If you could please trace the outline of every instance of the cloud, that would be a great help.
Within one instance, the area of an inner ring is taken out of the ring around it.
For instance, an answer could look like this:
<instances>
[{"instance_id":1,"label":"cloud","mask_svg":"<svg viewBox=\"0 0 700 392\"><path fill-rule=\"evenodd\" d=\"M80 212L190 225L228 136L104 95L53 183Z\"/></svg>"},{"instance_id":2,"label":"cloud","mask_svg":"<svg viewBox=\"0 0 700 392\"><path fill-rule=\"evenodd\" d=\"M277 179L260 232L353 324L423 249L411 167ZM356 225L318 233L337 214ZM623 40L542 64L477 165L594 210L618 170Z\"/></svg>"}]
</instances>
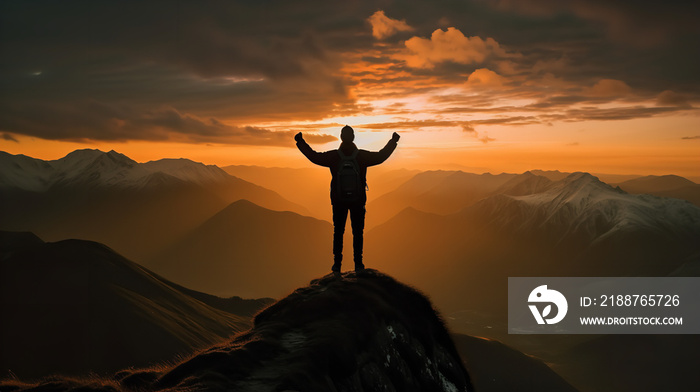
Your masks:
<instances>
[{"instance_id":1,"label":"cloud","mask_svg":"<svg viewBox=\"0 0 700 392\"><path fill-rule=\"evenodd\" d=\"M11 134L7 133L2 133L2 136L1 136L3 140L10 141L17 143L19 143L19 141L14 137Z\"/></svg>"},{"instance_id":2,"label":"cloud","mask_svg":"<svg viewBox=\"0 0 700 392\"><path fill-rule=\"evenodd\" d=\"M461 124L462 128L462 131L470 135L485 144L496 140L495 138L490 138L486 132L478 132L474 127L472 122L465 122Z\"/></svg>"},{"instance_id":3,"label":"cloud","mask_svg":"<svg viewBox=\"0 0 700 392\"><path fill-rule=\"evenodd\" d=\"M669 90L665 90L657 96L657 104L661 106L674 106L686 108L690 108L691 106L686 95L677 93L673 91Z\"/></svg>"},{"instance_id":4,"label":"cloud","mask_svg":"<svg viewBox=\"0 0 700 392\"><path fill-rule=\"evenodd\" d=\"M441 128L445 129L459 127L464 133L472 133L476 132L475 125L510 125L517 126L544 123L544 120L537 116L515 116L501 115L501 116L468 121L460 120L409 120L367 124L362 125L363 128L378 130L389 129L409 129L436 128Z\"/></svg>"},{"instance_id":5,"label":"cloud","mask_svg":"<svg viewBox=\"0 0 700 392\"><path fill-rule=\"evenodd\" d=\"M595 120L605 120L609 121L618 120L628 120L640 118L647 118L675 112L679 110L675 108L659 107L633 106L628 107L602 108L569 109L552 119L573 122Z\"/></svg>"},{"instance_id":6,"label":"cloud","mask_svg":"<svg viewBox=\"0 0 700 392\"><path fill-rule=\"evenodd\" d=\"M700 140L700 135L696 135L698 136L689 136L683 137L680 139L685 140Z\"/></svg>"},{"instance_id":7,"label":"cloud","mask_svg":"<svg viewBox=\"0 0 700 392\"><path fill-rule=\"evenodd\" d=\"M516 65L522 73L551 72L558 78L581 85L593 79L604 78L622 80L634 88L635 93L646 92L657 94L665 89L688 92L696 95L700 93L700 52L690 50L700 39L700 26L695 15L700 14L700 2L676 1L661 3L654 1L606 0L481 0L477 3L495 13L486 28L482 23L477 30L481 36L491 36L511 50L525 54ZM502 70L489 65L489 68L505 74ZM473 20L459 27L475 25ZM566 59L558 64L557 59Z\"/></svg>"},{"instance_id":8,"label":"cloud","mask_svg":"<svg viewBox=\"0 0 700 392\"><path fill-rule=\"evenodd\" d=\"M468 2L427 2L416 0L384 3L380 12L372 2L246 2L241 0L186 2L90 2L74 8L67 2L39 1L18 3L1 11L0 74L0 131L14 136L29 135L58 140L205 140L211 142L275 144L277 135L258 131L284 129L284 125L311 123L330 118L377 113L407 118L419 111L436 121L390 124L386 127L459 127L468 120L473 128L489 124L517 125L558 121L586 121L591 118L611 120L658 116L690 109L700 98L700 52L690 50L697 41L696 4L637 2L617 0L589 0L588 10L598 9L606 15L588 15L583 0L544 0L500 1ZM638 41L651 42L660 30L666 44L649 49L641 45L619 44L618 36L632 38L636 30ZM595 106L621 98L632 106L602 109ZM428 106L387 107L387 102L408 102L427 101ZM615 20L621 20L620 34L613 32ZM474 86L487 87L474 94ZM658 8L659 20L653 18Z\"/></svg>"},{"instance_id":9,"label":"cloud","mask_svg":"<svg viewBox=\"0 0 700 392\"><path fill-rule=\"evenodd\" d=\"M403 121L388 121L380 123L371 123L362 125L362 128L378 130L391 129L416 129L434 127L441 127L443 128L459 126L463 125L460 121L438 120L405 120Z\"/></svg>"},{"instance_id":10,"label":"cloud","mask_svg":"<svg viewBox=\"0 0 700 392\"><path fill-rule=\"evenodd\" d=\"M302 28L294 18L307 12L283 4L272 10L265 6L238 2L218 2L180 3L173 5L155 1L124 4L103 3L77 8L66 5L37 4L19 5L8 11L9 15L2 19L3 29L13 34L3 34L3 40L18 58L11 61L33 70L37 67L54 68L63 65L73 66L99 63L106 58L112 62L111 70L147 63L159 64L207 78L228 76L279 79L301 77L317 74L324 64L330 66L332 61L324 44L313 31L320 18ZM42 7L47 13L36 13L37 7Z\"/></svg>"},{"instance_id":11,"label":"cloud","mask_svg":"<svg viewBox=\"0 0 700 392\"><path fill-rule=\"evenodd\" d=\"M433 32L430 38L413 37L405 42L406 52L401 57L409 67L418 68L432 68L437 64L444 62L452 62L464 64L476 64L483 63L488 57L495 56L505 57L506 53L493 38L483 39L477 36L467 37L459 30L450 26L446 31L438 29Z\"/></svg>"},{"instance_id":12,"label":"cloud","mask_svg":"<svg viewBox=\"0 0 700 392\"><path fill-rule=\"evenodd\" d=\"M370 11L349 17L342 12L329 12L329 5L312 12L307 7L280 2L274 7L252 2L209 2L167 4L162 2L95 3L75 8L68 3L40 2L19 3L0 12L0 24L3 30L0 46L0 85L4 86L0 99L0 131L74 139L144 138L138 132L115 128L85 111L91 101L112 109L129 105L131 119L147 119L165 107L201 119L215 118L223 123L248 124L289 120L318 120L328 116L350 115L360 110L350 93L348 77L339 71L342 66L340 52L371 44L371 39L346 39L367 31L366 18ZM149 139L167 140L166 132L144 131ZM180 136L214 128L191 125Z\"/></svg>"},{"instance_id":13,"label":"cloud","mask_svg":"<svg viewBox=\"0 0 700 392\"><path fill-rule=\"evenodd\" d=\"M573 15L581 19L598 23L603 25L609 36L617 41L641 47L658 46L669 42L678 37L698 33L699 29L696 16L700 11L700 3L689 1L668 2L661 6L655 1L597 0L481 0L485 3L502 10L514 11L524 15L532 15L540 18L546 16L553 17L565 14Z\"/></svg>"},{"instance_id":14,"label":"cloud","mask_svg":"<svg viewBox=\"0 0 700 392\"><path fill-rule=\"evenodd\" d=\"M362 125L363 128L374 129L414 129L419 130L423 128L450 128L459 127L464 133L485 144L495 141L497 139L489 137L487 132L480 132L476 130L475 124L490 125L508 124L512 121L517 122L523 119L519 117L517 118L488 119L484 120L466 121L430 120L404 121L369 124Z\"/></svg>"},{"instance_id":15,"label":"cloud","mask_svg":"<svg viewBox=\"0 0 700 392\"><path fill-rule=\"evenodd\" d=\"M405 20L398 20L387 17L384 12L380 10L371 15L367 20L371 24L372 30L372 35L376 38L380 40L387 38L399 32L406 32L415 30L407 24Z\"/></svg>"},{"instance_id":16,"label":"cloud","mask_svg":"<svg viewBox=\"0 0 700 392\"><path fill-rule=\"evenodd\" d=\"M470 87L486 87L495 88L503 86L505 78L495 72L490 70L486 68L480 68L471 73L468 78L466 84Z\"/></svg>"},{"instance_id":17,"label":"cloud","mask_svg":"<svg viewBox=\"0 0 700 392\"><path fill-rule=\"evenodd\" d=\"M50 140L102 140L113 141L118 140L179 141L201 143L212 142L239 145L284 146L293 147L292 138L296 131L274 131L260 127L228 125L216 118L202 118L189 113L183 113L171 107L165 107L146 111L126 105L108 105L93 101L78 104L56 105L32 108L42 115L32 118L29 113L21 113L16 117L3 116L0 122L0 128ZM308 140L320 143L338 140L334 136L322 134L308 134ZM59 128L53 124L63 124Z\"/></svg>"},{"instance_id":18,"label":"cloud","mask_svg":"<svg viewBox=\"0 0 700 392\"><path fill-rule=\"evenodd\" d=\"M591 87L584 90L586 94L598 97L622 97L626 96L630 93L632 89L624 82L619 80L609 79L600 79L596 84Z\"/></svg>"},{"instance_id":19,"label":"cloud","mask_svg":"<svg viewBox=\"0 0 700 392\"><path fill-rule=\"evenodd\" d=\"M546 121L540 117L536 116L513 116L503 115L497 117L470 121L474 124L487 125L508 125L519 126L523 125L540 124Z\"/></svg>"},{"instance_id":20,"label":"cloud","mask_svg":"<svg viewBox=\"0 0 700 392\"><path fill-rule=\"evenodd\" d=\"M486 144L496 140L497 139L491 138L489 137L487 133L484 132L483 134L478 136L477 139L483 143Z\"/></svg>"},{"instance_id":21,"label":"cloud","mask_svg":"<svg viewBox=\"0 0 700 392\"><path fill-rule=\"evenodd\" d=\"M466 133L476 134L476 131L473 125L469 122L466 122L462 124L462 131Z\"/></svg>"},{"instance_id":22,"label":"cloud","mask_svg":"<svg viewBox=\"0 0 700 392\"><path fill-rule=\"evenodd\" d=\"M345 85L340 80L333 84L323 77L317 83L312 79L279 81L220 78L205 79L171 70L163 70L156 65L121 71L89 71L82 67L44 73L41 77L7 78L4 93L0 97L0 131L31 135L53 139L58 135L63 138L106 140L113 139L126 140L130 138L145 139L138 132L130 133L127 128L117 129L98 116L121 119L154 119L154 113L161 113L164 107L201 119L214 118L223 123L245 125L267 122L317 120L330 116L351 115L361 109L350 96ZM167 134L142 129L150 139L167 140ZM190 133L195 136L202 127L192 126L181 130L182 134ZM157 124L141 124L143 128Z\"/></svg>"}]
</instances>

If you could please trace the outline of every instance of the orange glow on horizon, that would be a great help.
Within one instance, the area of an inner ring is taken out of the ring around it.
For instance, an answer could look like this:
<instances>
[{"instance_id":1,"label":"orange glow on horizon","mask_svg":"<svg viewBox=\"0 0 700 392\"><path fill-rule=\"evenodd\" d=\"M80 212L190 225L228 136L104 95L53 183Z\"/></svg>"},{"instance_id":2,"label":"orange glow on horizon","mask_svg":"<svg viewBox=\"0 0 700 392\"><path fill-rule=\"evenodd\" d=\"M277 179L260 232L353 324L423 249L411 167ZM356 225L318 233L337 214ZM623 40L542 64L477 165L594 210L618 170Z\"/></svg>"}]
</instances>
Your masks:
<instances>
[{"instance_id":1,"label":"orange glow on horizon","mask_svg":"<svg viewBox=\"0 0 700 392\"><path fill-rule=\"evenodd\" d=\"M485 143L462 131L398 131L401 135L400 146L384 167L426 170L460 170L479 173L522 172L535 169L568 171L584 171L596 173L652 175L677 174L698 181L700 177L700 140L683 140L679 137L667 137L660 141L652 135L628 141L625 131L617 129L616 137L595 142L598 134L606 132L605 128L582 131L577 139L546 139L553 136L547 129L529 131L528 136L536 135L535 140L522 136L523 130L510 127L491 127L488 134L495 140ZM115 150L139 162L169 158L185 158L222 167L229 165L253 165L271 167L306 167L310 165L296 149L292 139L288 147L254 146L236 146L221 144L202 144L138 141L122 142L95 142L85 143L53 141L17 136L17 142L0 139L0 150L46 160L59 159L75 149L92 148L104 151ZM357 125L356 142L361 149L377 150L384 146L393 131L373 132L362 131L362 125ZM336 148L338 142L311 145L319 151Z\"/></svg>"}]
</instances>

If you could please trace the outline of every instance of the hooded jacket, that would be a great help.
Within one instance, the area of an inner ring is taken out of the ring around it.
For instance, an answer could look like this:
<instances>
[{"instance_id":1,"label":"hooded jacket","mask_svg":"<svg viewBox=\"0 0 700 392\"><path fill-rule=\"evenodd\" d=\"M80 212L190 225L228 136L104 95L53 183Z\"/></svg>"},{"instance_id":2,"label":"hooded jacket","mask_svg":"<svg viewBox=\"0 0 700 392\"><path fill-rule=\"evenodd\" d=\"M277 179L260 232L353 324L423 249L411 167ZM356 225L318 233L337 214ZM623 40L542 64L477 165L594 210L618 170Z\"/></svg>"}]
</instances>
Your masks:
<instances>
[{"instance_id":1,"label":"hooded jacket","mask_svg":"<svg viewBox=\"0 0 700 392\"><path fill-rule=\"evenodd\" d=\"M337 203L339 199L338 190L336 186L336 179L338 172L341 159L338 150L347 156L358 150L357 146L352 142L342 142L339 149L322 152L317 152L312 149L305 140L302 139L296 143L298 148L312 163L329 168L332 176L330 197L332 205ZM367 167L380 164L386 160L393 152L397 146L397 142L391 139L381 151L373 152L360 149L356 157L359 168L359 172L363 187L360 203L365 204L367 199L365 189L367 183L366 179Z\"/></svg>"}]
</instances>

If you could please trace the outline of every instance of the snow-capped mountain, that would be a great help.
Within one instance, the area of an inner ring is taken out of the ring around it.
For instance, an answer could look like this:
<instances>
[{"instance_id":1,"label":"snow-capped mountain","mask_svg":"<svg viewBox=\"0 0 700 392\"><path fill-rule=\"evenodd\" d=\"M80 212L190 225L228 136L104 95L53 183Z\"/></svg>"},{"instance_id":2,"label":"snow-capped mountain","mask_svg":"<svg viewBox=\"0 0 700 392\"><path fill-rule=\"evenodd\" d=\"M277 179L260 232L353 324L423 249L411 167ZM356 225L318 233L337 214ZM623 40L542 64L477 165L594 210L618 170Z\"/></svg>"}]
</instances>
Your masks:
<instances>
[{"instance_id":1,"label":"snow-capped mountain","mask_svg":"<svg viewBox=\"0 0 700 392\"><path fill-rule=\"evenodd\" d=\"M464 309L465 303L479 308L504 305L507 291L503 286L510 276L666 276L700 258L700 208L686 201L647 195L633 195L607 185L588 173L574 173L561 180L548 182L530 174L521 175L511 182L520 195L502 193L486 197L455 214L441 215L408 208L384 224L370 230L366 236L365 253L368 259L381 261L377 267L425 289L446 309ZM535 193L521 194L533 189Z\"/></svg>"},{"instance_id":2,"label":"snow-capped mountain","mask_svg":"<svg viewBox=\"0 0 700 392\"><path fill-rule=\"evenodd\" d=\"M700 209L686 201L641 194L637 195L630 194L602 182L590 173L571 173L564 179L547 185L547 181L539 181L529 176L529 182L547 186L540 192L517 196L502 193L485 199L475 205L470 211L478 211L496 225L514 231L540 229L550 233L554 242L560 241L574 235L578 237L584 236L590 241L602 241L618 232L641 230L666 235L700 238Z\"/></svg>"},{"instance_id":3,"label":"snow-capped mountain","mask_svg":"<svg viewBox=\"0 0 700 392\"><path fill-rule=\"evenodd\" d=\"M550 188L552 184L551 180L542 176L536 175L529 171L528 171L520 175L515 176L499 187L499 188L492 192L494 194L504 194L514 196L528 195L543 192Z\"/></svg>"},{"instance_id":4,"label":"snow-capped mountain","mask_svg":"<svg viewBox=\"0 0 700 392\"><path fill-rule=\"evenodd\" d=\"M49 162L21 155L13 155L0 150L0 189L16 189L32 191L39 191L48 188L50 180L49 177L54 170L53 167Z\"/></svg>"},{"instance_id":5,"label":"snow-capped mountain","mask_svg":"<svg viewBox=\"0 0 700 392\"><path fill-rule=\"evenodd\" d=\"M142 261L161 248L208 219L232 202L244 199L268 209L279 211L294 211L305 215L305 208L288 201L275 192L228 174L216 166L210 166L184 159L167 159L144 163L139 163L116 151L77 150L60 159L48 161L0 152L0 230L32 231L45 240L54 241L70 238L84 239L102 242L131 258Z\"/></svg>"},{"instance_id":6,"label":"snow-capped mountain","mask_svg":"<svg viewBox=\"0 0 700 392\"><path fill-rule=\"evenodd\" d=\"M440 214L452 214L492 194L511 180L517 178L519 175L504 173L495 176L489 173L480 174L468 173L460 171L428 171L417 174L392 191L380 196L369 203L367 208L374 212L367 215L367 227L373 227L388 220L407 207L411 207L421 211Z\"/></svg>"},{"instance_id":7,"label":"snow-capped mountain","mask_svg":"<svg viewBox=\"0 0 700 392\"><path fill-rule=\"evenodd\" d=\"M20 155L13 155L0 151L0 189L11 189L40 192L46 191L54 187L71 187L76 186L89 187L143 188L154 184L162 184L163 180L170 178L200 185L231 180L231 176L218 167L204 164L185 159L165 159L143 163L139 163L122 154L114 151L104 152L97 150L86 149L73 151L59 160L45 161Z\"/></svg>"},{"instance_id":8,"label":"snow-capped mountain","mask_svg":"<svg viewBox=\"0 0 700 392\"><path fill-rule=\"evenodd\" d=\"M151 173L161 172L172 176L184 181L192 182L201 184L224 181L233 177L218 167L213 165L206 165L182 158L179 159L164 159L143 163L142 167L146 170Z\"/></svg>"}]
</instances>

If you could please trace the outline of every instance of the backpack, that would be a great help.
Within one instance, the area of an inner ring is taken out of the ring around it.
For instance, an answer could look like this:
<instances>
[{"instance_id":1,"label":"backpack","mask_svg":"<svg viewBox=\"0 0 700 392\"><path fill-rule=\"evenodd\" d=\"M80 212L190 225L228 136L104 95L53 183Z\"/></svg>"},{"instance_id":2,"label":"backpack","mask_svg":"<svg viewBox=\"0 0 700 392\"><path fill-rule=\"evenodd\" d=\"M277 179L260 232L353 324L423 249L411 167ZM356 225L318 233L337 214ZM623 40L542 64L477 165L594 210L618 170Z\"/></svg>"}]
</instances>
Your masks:
<instances>
[{"instance_id":1,"label":"backpack","mask_svg":"<svg viewBox=\"0 0 700 392\"><path fill-rule=\"evenodd\" d=\"M338 150L341 159L336 179L339 197L340 201L347 202L355 202L361 200L362 192L364 187L361 180L359 166L356 158L359 150L355 150L351 155L347 156L340 150Z\"/></svg>"}]
</instances>

